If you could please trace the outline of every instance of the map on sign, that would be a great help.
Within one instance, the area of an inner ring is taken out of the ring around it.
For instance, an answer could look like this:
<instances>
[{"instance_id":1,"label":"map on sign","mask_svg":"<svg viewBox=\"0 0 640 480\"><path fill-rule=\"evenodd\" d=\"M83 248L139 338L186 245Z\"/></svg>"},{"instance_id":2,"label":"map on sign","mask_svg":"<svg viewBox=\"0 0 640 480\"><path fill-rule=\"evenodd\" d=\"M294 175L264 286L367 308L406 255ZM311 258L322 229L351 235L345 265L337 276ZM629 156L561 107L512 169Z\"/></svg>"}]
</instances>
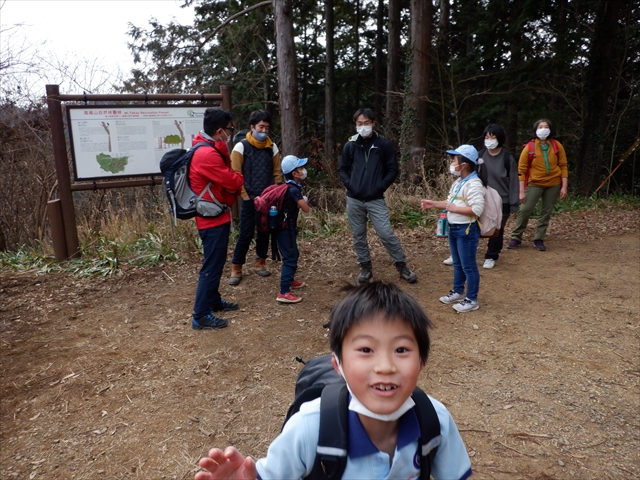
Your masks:
<instances>
[{"instance_id":1,"label":"map on sign","mask_svg":"<svg viewBox=\"0 0 640 480\"><path fill-rule=\"evenodd\" d=\"M162 157L168 150L179 148L187 149L191 147L193 139L202 128L203 117L206 106L141 106L92 105L88 106L67 106L68 121L75 179L80 180L117 177L160 174L159 164Z\"/></svg>"}]
</instances>

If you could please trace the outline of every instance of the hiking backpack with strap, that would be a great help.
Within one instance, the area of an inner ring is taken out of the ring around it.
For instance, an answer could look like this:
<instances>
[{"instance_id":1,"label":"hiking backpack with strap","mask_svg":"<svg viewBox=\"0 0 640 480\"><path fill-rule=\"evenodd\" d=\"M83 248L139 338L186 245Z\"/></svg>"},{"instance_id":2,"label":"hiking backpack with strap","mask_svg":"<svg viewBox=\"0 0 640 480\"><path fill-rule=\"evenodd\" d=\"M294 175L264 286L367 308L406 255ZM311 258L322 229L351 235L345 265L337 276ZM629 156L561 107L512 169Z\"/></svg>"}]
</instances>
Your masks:
<instances>
[{"instance_id":1,"label":"hiking backpack with strap","mask_svg":"<svg viewBox=\"0 0 640 480\"><path fill-rule=\"evenodd\" d=\"M269 186L263 190L262 194L254 198L254 204L256 212L256 224L259 231L264 232L271 232L268 221L271 207L275 206L278 213L276 221L277 228L275 230L282 230L284 221L283 207L284 199L288 189L288 183L280 183Z\"/></svg>"},{"instance_id":2,"label":"hiking backpack with strap","mask_svg":"<svg viewBox=\"0 0 640 480\"><path fill-rule=\"evenodd\" d=\"M219 202L210 190L211 182L209 182L199 195L194 192L190 184L189 175L191 161L196 150L201 147L206 146L213 148L224 158L224 157L214 146L207 142L201 142L188 149L172 149L163 155L160 164L160 169L164 177L165 189L171 211L174 217L174 221L178 219L188 219L198 216L211 218L216 217L229 210L229 207ZM214 201L202 199L206 191Z\"/></svg>"},{"instance_id":3,"label":"hiking backpack with strap","mask_svg":"<svg viewBox=\"0 0 640 480\"><path fill-rule=\"evenodd\" d=\"M482 238L493 238L498 236L500 232L502 219L502 210L503 204L501 196L496 190L489 186L485 186L485 200L483 212L478 218L478 222L480 227L480 233Z\"/></svg>"},{"instance_id":4,"label":"hiking backpack with strap","mask_svg":"<svg viewBox=\"0 0 640 480\"><path fill-rule=\"evenodd\" d=\"M331 355L324 355L309 360L299 373L296 381L295 398L288 410L283 427L291 416L297 412L302 404L320 397L320 420L319 435L314 464L311 473L305 478L312 480L340 480L346 467L348 452L348 415L349 393L343 378L336 372L331 363ZM420 428L418 447L420 455L420 480L429 480L434 457L441 440L439 419L431 400L422 390L416 387L412 395L415 405L414 409Z\"/></svg>"},{"instance_id":5,"label":"hiking backpack with strap","mask_svg":"<svg viewBox=\"0 0 640 480\"><path fill-rule=\"evenodd\" d=\"M527 171L525 177L524 184L524 188L526 189L530 175L531 166L534 159L536 155L535 152L535 140L532 140L527 143L528 144L522 145L528 148L528 164ZM558 142L553 139L549 140L553 148L556 158L559 154Z\"/></svg>"}]
</instances>

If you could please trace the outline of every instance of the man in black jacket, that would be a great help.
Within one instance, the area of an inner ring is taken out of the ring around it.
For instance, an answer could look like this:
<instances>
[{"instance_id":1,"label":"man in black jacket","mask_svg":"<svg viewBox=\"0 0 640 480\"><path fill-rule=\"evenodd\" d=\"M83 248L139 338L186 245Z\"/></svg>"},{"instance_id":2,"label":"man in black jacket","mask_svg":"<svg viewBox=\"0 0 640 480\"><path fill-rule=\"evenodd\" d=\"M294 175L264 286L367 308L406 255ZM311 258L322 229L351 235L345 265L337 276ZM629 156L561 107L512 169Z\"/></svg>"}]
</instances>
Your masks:
<instances>
[{"instance_id":1,"label":"man in black jacket","mask_svg":"<svg viewBox=\"0 0 640 480\"><path fill-rule=\"evenodd\" d=\"M354 116L357 134L350 138L343 149L339 167L340 177L347 190L347 213L352 232L355 251L361 270L358 279L358 283L368 283L372 277L372 267L367 237L367 217L371 220L377 234L387 251L394 261L397 269L403 279L410 283L417 281L417 277L407 266L407 261L400 243L391 226L387 207L384 198L384 193L398 176L398 166L393 145L373 130L375 126L375 113L369 108L360 108Z\"/></svg>"}]
</instances>

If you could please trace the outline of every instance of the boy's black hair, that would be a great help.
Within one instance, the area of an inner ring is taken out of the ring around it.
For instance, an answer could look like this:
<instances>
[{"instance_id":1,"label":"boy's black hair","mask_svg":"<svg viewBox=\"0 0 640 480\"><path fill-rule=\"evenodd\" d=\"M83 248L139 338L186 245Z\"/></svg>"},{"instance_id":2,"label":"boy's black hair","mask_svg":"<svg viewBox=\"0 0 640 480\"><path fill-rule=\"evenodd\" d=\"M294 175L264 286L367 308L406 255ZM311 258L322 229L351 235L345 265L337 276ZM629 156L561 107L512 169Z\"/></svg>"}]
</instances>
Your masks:
<instances>
[{"instance_id":1,"label":"boy's black hair","mask_svg":"<svg viewBox=\"0 0 640 480\"><path fill-rule=\"evenodd\" d=\"M550 120L546 119L543 118L536 121L533 126L531 133L533 139L537 139L536 131L540 123L545 122L549 125L550 133L548 137L547 136L547 140L554 138L556 134L556 130L553 124Z\"/></svg>"},{"instance_id":2,"label":"boy's black hair","mask_svg":"<svg viewBox=\"0 0 640 480\"><path fill-rule=\"evenodd\" d=\"M426 364L430 348L430 341L428 330L433 325L414 297L400 289L396 284L379 281L375 281L364 285L344 287L346 294L331 310L329 315L330 335L330 349L342 361L342 343L350 328L364 320L370 319L379 313L383 313L386 320L392 321L398 319L407 323L413 331L417 340L421 361Z\"/></svg>"},{"instance_id":3,"label":"boy's black hair","mask_svg":"<svg viewBox=\"0 0 640 480\"><path fill-rule=\"evenodd\" d=\"M357 120L357 119L360 115L364 115L367 118L372 121L376 121L376 115L374 111L372 109L368 108L361 108L356 111L356 112L353 117L354 124Z\"/></svg>"},{"instance_id":4,"label":"boy's black hair","mask_svg":"<svg viewBox=\"0 0 640 480\"><path fill-rule=\"evenodd\" d=\"M506 134L501 126L497 124L489 124L485 128L483 132L483 140L488 132L489 133L495 136L498 142L498 147L501 147L504 143L506 138Z\"/></svg>"},{"instance_id":5,"label":"boy's black hair","mask_svg":"<svg viewBox=\"0 0 640 480\"><path fill-rule=\"evenodd\" d=\"M203 129L206 134L212 136L219 128L225 128L232 120L232 116L227 110L216 107L211 108L207 108L204 113L203 120Z\"/></svg>"},{"instance_id":6,"label":"boy's black hair","mask_svg":"<svg viewBox=\"0 0 640 480\"><path fill-rule=\"evenodd\" d=\"M265 123L271 124L271 116L268 111L262 110L253 111L250 115L249 124L255 127L255 125L262 121L267 122Z\"/></svg>"}]
</instances>

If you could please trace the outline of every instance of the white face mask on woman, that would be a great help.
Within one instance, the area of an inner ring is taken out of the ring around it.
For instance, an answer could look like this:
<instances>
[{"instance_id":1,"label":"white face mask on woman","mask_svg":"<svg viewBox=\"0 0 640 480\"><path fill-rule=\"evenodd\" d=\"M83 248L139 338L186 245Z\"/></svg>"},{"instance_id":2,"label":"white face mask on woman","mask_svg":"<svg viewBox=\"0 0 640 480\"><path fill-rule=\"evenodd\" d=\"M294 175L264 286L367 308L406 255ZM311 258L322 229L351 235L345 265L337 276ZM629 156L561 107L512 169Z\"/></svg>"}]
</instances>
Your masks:
<instances>
[{"instance_id":1,"label":"white face mask on woman","mask_svg":"<svg viewBox=\"0 0 640 480\"><path fill-rule=\"evenodd\" d=\"M546 140L550 134L550 129L548 128L538 128L536 132L536 136L541 140Z\"/></svg>"},{"instance_id":2,"label":"white face mask on woman","mask_svg":"<svg viewBox=\"0 0 640 480\"><path fill-rule=\"evenodd\" d=\"M484 142L485 147L490 150L492 150L498 148L498 141L495 139L485 139Z\"/></svg>"},{"instance_id":3,"label":"white face mask on woman","mask_svg":"<svg viewBox=\"0 0 640 480\"><path fill-rule=\"evenodd\" d=\"M457 170L456 169L457 166L455 165L450 165L450 173L455 176L457 177L461 176L461 172Z\"/></svg>"}]
</instances>

